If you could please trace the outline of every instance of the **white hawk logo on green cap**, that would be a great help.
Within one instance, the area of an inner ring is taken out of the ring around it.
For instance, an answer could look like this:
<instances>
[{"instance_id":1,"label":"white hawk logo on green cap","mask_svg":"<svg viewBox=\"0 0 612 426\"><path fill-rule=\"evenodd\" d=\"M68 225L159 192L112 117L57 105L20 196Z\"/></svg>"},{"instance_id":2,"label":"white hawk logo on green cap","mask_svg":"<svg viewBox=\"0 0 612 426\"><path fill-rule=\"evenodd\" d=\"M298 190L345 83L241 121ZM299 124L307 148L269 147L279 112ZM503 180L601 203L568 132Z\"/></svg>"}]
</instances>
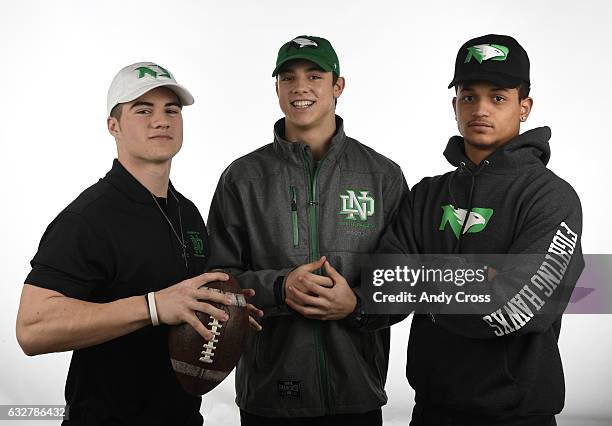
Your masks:
<instances>
[{"instance_id":1,"label":"white hawk logo on green cap","mask_svg":"<svg viewBox=\"0 0 612 426\"><path fill-rule=\"evenodd\" d=\"M292 42L298 44L299 48L301 48L307 46L311 46L318 47L318 44L314 41L303 37L300 37L293 39Z\"/></svg>"}]
</instances>

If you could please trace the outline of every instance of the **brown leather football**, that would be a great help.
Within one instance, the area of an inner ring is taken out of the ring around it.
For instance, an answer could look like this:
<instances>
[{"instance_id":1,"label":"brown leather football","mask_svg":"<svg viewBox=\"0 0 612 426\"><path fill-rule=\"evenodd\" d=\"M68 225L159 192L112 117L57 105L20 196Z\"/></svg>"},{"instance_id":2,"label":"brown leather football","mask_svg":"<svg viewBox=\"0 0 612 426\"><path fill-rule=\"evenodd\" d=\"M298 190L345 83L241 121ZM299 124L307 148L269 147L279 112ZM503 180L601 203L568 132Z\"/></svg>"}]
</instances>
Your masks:
<instances>
[{"instance_id":1,"label":"brown leather football","mask_svg":"<svg viewBox=\"0 0 612 426\"><path fill-rule=\"evenodd\" d=\"M196 312L197 316L204 325L215 334L215 340L207 342L189 323L170 327L168 342L171 362L177 378L184 389L188 392L195 395L201 395L205 394L214 388L226 378L236 365L245 348L249 324L248 314L245 298L241 293L241 289L235 278L231 277L227 282L218 281L205 284L206 287L231 294L233 298L232 305L227 306L212 302L204 301L228 312L229 320L221 323L206 313Z\"/></svg>"}]
</instances>

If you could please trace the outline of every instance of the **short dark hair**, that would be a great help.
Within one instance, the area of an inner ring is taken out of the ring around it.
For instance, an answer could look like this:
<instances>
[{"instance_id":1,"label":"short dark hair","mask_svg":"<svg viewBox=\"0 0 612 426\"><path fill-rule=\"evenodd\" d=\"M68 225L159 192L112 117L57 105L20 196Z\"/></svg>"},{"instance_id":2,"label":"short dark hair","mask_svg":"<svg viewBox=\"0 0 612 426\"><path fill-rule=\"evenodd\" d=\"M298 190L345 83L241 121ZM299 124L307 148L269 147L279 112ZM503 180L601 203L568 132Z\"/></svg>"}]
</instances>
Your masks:
<instances>
[{"instance_id":1,"label":"short dark hair","mask_svg":"<svg viewBox=\"0 0 612 426\"><path fill-rule=\"evenodd\" d=\"M119 122L122 114L122 105L123 104L119 103L112 108L110 113L110 117L113 117L117 119Z\"/></svg>"},{"instance_id":2,"label":"short dark hair","mask_svg":"<svg viewBox=\"0 0 612 426\"><path fill-rule=\"evenodd\" d=\"M122 115L122 107L123 103L118 103L120 104L117 104L111 109L110 116L116 118L119 122ZM180 99L177 94L177 102L181 107L182 109L182 103Z\"/></svg>"},{"instance_id":3,"label":"short dark hair","mask_svg":"<svg viewBox=\"0 0 612 426\"><path fill-rule=\"evenodd\" d=\"M296 61L299 59L295 59L289 61L282 65L278 72L276 76L277 82L280 77L280 73L286 72L287 69L291 63ZM332 71L332 85L335 85L339 78L339 76L337 73ZM326 71L316 64L319 69L322 72L326 72Z\"/></svg>"},{"instance_id":4,"label":"short dark hair","mask_svg":"<svg viewBox=\"0 0 612 426\"><path fill-rule=\"evenodd\" d=\"M530 90L530 84L526 82L522 81L516 88L518 91L519 101L521 101L525 99L529 96Z\"/></svg>"},{"instance_id":5,"label":"short dark hair","mask_svg":"<svg viewBox=\"0 0 612 426\"><path fill-rule=\"evenodd\" d=\"M336 86L335 85L339 78L339 75L334 72L332 72L332 86ZM334 98L336 107L337 106L338 100L338 98Z\"/></svg>"},{"instance_id":6,"label":"short dark hair","mask_svg":"<svg viewBox=\"0 0 612 426\"><path fill-rule=\"evenodd\" d=\"M530 83L528 83L524 81L522 81L518 86L514 87L518 92L518 97L519 102L525 99L529 96L530 90ZM459 85L466 83L464 82L459 82L453 87L455 87L455 91L457 94Z\"/></svg>"}]
</instances>

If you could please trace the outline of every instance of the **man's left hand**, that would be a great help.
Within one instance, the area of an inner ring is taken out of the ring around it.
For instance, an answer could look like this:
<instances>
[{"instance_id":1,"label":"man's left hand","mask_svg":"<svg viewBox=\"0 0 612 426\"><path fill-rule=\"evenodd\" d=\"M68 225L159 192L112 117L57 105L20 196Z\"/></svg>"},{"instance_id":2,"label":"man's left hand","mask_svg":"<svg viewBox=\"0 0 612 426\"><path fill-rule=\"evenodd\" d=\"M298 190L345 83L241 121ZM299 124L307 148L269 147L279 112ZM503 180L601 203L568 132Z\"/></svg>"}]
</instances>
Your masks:
<instances>
[{"instance_id":1,"label":"man's left hand","mask_svg":"<svg viewBox=\"0 0 612 426\"><path fill-rule=\"evenodd\" d=\"M333 281L334 285L330 288L322 286L309 282L300 282L308 290L308 294L299 290L293 286L288 287L285 301L288 306L305 317L313 319L324 320L339 320L344 318L354 311L357 301L355 294L348 284L345 278L336 271L327 260L324 265L328 276Z\"/></svg>"}]
</instances>

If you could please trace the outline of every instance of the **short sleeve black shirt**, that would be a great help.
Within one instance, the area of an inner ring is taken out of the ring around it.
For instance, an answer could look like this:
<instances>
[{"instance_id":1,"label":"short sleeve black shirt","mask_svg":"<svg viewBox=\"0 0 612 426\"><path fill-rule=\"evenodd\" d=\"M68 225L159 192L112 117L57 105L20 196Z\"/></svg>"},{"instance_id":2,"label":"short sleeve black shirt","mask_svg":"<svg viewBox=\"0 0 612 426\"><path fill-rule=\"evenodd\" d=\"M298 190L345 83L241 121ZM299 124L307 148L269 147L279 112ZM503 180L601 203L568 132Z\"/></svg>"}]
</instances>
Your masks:
<instances>
[{"instance_id":1,"label":"short sleeve black shirt","mask_svg":"<svg viewBox=\"0 0 612 426\"><path fill-rule=\"evenodd\" d=\"M176 232L185 240L188 268L185 263L182 246L148 190L133 177L116 159L112 168L103 179L86 190L57 216L45 231L36 254L31 262L32 268L25 283L57 291L67 296L87 301L102 303L159 290L204 272L209 246L204 222L196 206L170 186L165 211ZM143 424L152 425L201 425L203 421L199 411L201 399L188 394L182 389L174 376L167 347L167 326L147 327L102 344L74 351L69 369L65 393L71 419L64 424L75 425Z\"/></svg>"}]
</instances>

